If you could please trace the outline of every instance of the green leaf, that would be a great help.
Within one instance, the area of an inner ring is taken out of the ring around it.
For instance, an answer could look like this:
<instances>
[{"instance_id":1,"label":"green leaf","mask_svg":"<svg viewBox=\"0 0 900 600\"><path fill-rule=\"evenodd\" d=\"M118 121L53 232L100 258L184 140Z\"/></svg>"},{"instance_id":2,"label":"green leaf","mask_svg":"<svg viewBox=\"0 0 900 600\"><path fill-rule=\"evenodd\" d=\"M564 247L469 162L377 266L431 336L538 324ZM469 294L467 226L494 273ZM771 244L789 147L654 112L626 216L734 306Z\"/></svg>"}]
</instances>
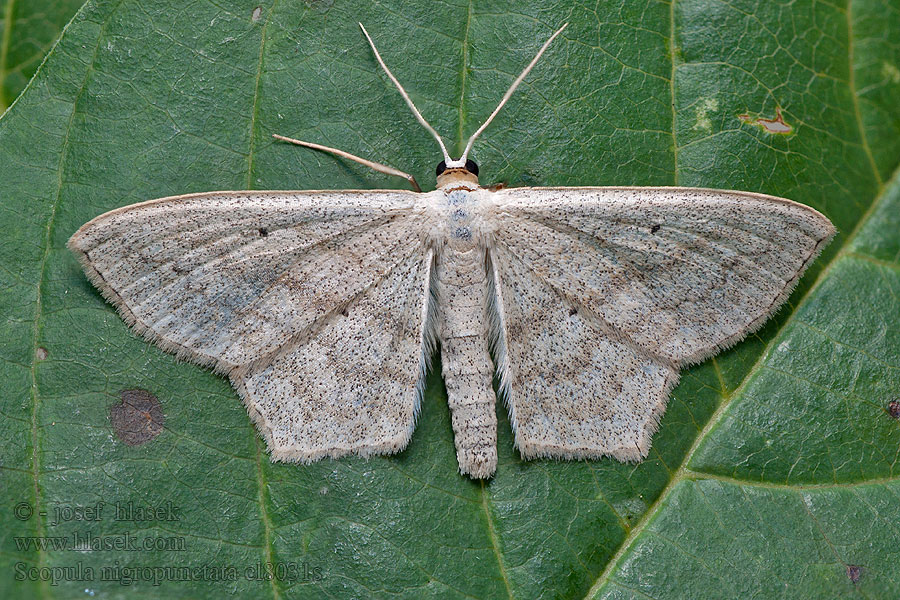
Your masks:
<instances>
[{"instance_id":1,"label":"green leaf","mask_svg":"<svg viewBox=\"0 0 900 600\"><path fill-rule=\"evenodd\" d=\"M6 0L0 9L0 73L0 116L23 89L38 67L49 49L59 36L64 26L82 5L84 0Z\"/></svg>"},{"instance_id":2,"label":"green leaf","mask_svg":"<svg viewBox=\"0 0 900 600\"><path fill-rule=\"evenodd\" d=\"M900 594L897 463L900 425L885 408L900 388L900 62L900 7L892 0L765 2L487 3L213 2L91 0L79 11L25 92L0 120L0 223L0 376L0 596L5 598L138 597L405 597L537 598L894 597ZM438 149L382 75L355 23L364 21L400 82L453 148L491 112L502 92L558 25L571 23L474 148L484 182L505 181L510 185L697 185L766 192L804 202L826 213L841 232L773 321L733 349L683 373L647 459L643 463L520 461L501 405L498 475L485 485L458 475L443 385L431 374L419 423L409 448L395 457L325 461L308 466L271 464L240 401L224 379L166 354L135 336L85 278L64 242L85 221L115 207L162 196L219 189L385 188L403 183L336 158L272 141L273 132L327 144L399 167L432 186ZM129 389L145 389L159 399L165 419L162 434L146 443L126 446L114 433L109 408ZM32 536L62 536L63 544L123 540L175 545L149 551L36 549ZM150 522L114 518L127 503L169 510ZM764 124L779 110L790 133L769 133Z\"/></svg>"}]
</instances>

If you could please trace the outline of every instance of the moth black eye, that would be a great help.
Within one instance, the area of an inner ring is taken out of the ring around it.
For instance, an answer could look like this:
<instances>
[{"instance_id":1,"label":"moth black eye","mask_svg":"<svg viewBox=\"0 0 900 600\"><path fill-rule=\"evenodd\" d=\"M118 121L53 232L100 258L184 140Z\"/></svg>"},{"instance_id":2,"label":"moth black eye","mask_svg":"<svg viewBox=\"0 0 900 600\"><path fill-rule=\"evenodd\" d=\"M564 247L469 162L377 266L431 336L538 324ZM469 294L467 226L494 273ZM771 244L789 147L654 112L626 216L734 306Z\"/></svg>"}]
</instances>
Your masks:
<instances>
[{"instance_id":1,"label":"moth black eye","mask_svg":"<svg viewBox=\"0 0 900 600\"><path fill-rule=\"evenodd\" d=\"M473 175L477 176L479 171L478 165L474 161L467 159L464 166L465 170ZM443 174L447 169L446 162L442 160L438 165L436 169L436 175L439 176Z\"/></svg>"}]
</instances>

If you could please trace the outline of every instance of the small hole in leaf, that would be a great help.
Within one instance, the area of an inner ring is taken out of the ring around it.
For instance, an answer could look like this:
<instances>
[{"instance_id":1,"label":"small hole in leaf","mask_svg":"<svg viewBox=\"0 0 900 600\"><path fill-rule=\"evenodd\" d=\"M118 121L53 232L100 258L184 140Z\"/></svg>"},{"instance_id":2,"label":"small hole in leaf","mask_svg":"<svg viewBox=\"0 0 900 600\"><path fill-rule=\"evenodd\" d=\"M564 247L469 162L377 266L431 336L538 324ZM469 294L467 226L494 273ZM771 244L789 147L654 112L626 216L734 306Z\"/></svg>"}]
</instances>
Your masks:
<instances>
[{"instance_id":1,"label":"small hole in leaf","mask_svg":"<svg viewBox=\"0 0 900 600\"><path fill-rule=\"evenodd\" d=\"M37 360L41 361L45 360L48 356L49 355L48 351L44 348L39 346L36 350L35 355Z\"/></svg>"},{"instance_id":2,"label":"small hole in leaf","mask_svg":"<svg viewBox=\"0 0 900 600\"><path fill-rule=\"evenodd\" d=\"M851 582L855 584L860 580L862 573L862 567L858 565L847 565L846 569L847 575Z\"/></svg>"},{"instance_id":3,"label":"small hole in leaf","mask_svg":"<svg viewBox=\"0 0 900 600\"><path fill-rule=\"evenodd\" d=\"M654 224L650 229L651 233L656 233L662 227L658 224Z\"/></svg>"},{"instance_id":4,"label":"small hole in leaf","mask_svg":"<svg viewBox=\"0 0 900 600\"><path fill-rule=\"evenodd\" d=\"M261 237L265 237L269 234L268 229L263 227L264 228L259 228L258 232Z\"/></svg>"}]
</instances>

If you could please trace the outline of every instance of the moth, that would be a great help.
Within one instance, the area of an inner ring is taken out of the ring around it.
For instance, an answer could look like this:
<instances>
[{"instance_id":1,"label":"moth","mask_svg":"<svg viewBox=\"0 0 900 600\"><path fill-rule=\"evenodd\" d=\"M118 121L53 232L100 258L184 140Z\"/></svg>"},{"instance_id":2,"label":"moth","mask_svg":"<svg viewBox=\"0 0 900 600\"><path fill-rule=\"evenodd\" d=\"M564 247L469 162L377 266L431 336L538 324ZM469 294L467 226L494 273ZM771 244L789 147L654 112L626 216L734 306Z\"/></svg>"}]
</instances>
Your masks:
<instances>
[{"instance_id":1,"label":"moth","mask_svg":"<svg viewBox=\"0 0 900 600\"><path fill-rule=\"evenodd\" d=\"M748 192L672 187L534 187L498 189L478 185L478 167L468 156L474 143L565 26L549 38L455 160L385 64L364 27L371 50L418 120L436 139L444 158L437 167L437 189L423 194L411 174L332 148L276 135L283 140L330 152L407 179L415 190L225 191L162 198L113 210L83 225L68 242L90 280L136 332L180 357L227 375L267 443L273 460L309 463L329 456L393 454L407 447L419 414L424 376L438 342L460 472L474 478L491 478L497 467L497 425L493 379L496 374L519 452L525 458L641 460L645 457L681 368L708 358L760 327L783 301L835 231L829 220L812 208L784 199Z\"/></svg>"}]
</instances>

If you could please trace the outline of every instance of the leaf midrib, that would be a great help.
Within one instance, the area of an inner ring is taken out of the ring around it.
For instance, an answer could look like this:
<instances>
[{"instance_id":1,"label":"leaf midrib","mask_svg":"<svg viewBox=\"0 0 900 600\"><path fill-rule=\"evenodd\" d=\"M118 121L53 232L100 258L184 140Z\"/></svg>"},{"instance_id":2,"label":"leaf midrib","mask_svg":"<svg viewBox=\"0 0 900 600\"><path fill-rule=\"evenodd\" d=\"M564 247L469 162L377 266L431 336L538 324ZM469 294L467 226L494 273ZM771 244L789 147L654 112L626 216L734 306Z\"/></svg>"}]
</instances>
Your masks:
<instances>
[{"instance_id":1,"label":"leaf midrib","mask_svg":"<svg viewBox=\"0 0 900 600\"><path fill-rule=\"evenodd\" d=\"M261 440L254 425L250 424L250 433L255 451L255 466L257 473L257 499L264 533L263 558L266 564L274 564L274 555L273 524L266 505L269 497L267 480L265 476L263 460L264 452L261 446ZM279 1L275 0L266 12L266 17L260 32L260 46L251 112L248 146L246 190L253 189L253 173L256 132L257 127L262 75L267 44L267 29ZM278 584L279 578L269 577L272 591L272 597L277 600L282 597Z\"/></svg>"},{"instance_id":2,"label":"leaf midrib","mask_svg":"<svg viewBox=\"0 0 900 600\"><path fill-rule=\"evenodd\" d=\"M460 85L460 91L458 105L458 117L457 156L462 154L464 142L464 124L466 116L464 100L468 75L469 49L469 36L471 28L472 16L473 9L472 0L468 0L467 13L462 44L462 51Z\"/></svg>"},{"instance_id":3,"label":"leaf midrib","mask_svg":"<svg viewBox=\"0 0 900 600\"><path fill-rule=\"evenodd\" d=\"M848 51L848 85L850 89L851 98L853 105L854 115L863 149L867 157L879 190L876 199L880 196L883 191L884 185L866 136L859 105L859 97L856 90L854 60L854 43L852 9L852 0L848 0L845 8L847 21Z\"/></svg>"}]
</instances>

